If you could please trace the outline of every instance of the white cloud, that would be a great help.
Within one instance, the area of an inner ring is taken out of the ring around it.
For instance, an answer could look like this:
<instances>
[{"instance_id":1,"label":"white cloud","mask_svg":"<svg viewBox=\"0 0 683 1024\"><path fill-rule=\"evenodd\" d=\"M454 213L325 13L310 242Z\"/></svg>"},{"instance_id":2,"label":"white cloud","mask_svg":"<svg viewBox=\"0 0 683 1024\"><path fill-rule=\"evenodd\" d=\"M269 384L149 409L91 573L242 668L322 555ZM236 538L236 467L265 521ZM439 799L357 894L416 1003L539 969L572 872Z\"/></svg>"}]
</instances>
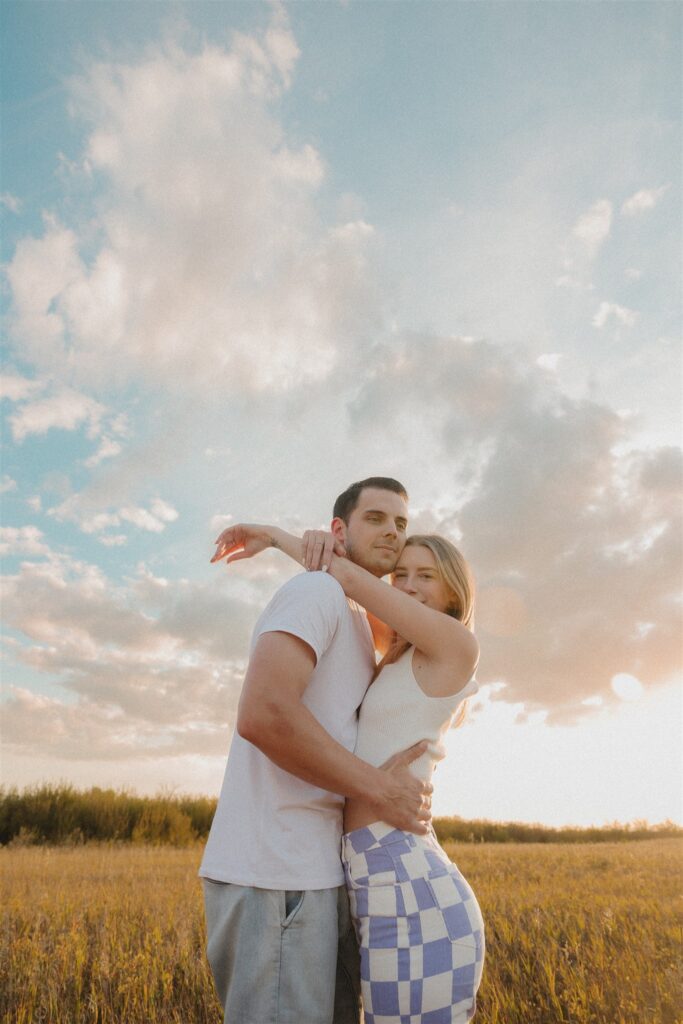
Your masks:
<instances>
[{"instance_id":1,"label":"white cloud","mask_svg":"<svg viewBox=\"0 0 683 1024\"><path fill-rule=\"evenodd\" d=\"M285 147L281 147L275 157L275 162L278 172L285 178L311 185L316 186L322 182L324 175L324 168L320 155L310 144L306 144L300 151L296 152L291 151Z\"/></svg>"},{"instance_id":2,"label":"white cloud","mask_svg":"<svg viewBox=\"0 0 683 1024\"><path fill-rule=\"evenodd\" d=\"M475 570L480 598L476 621L481 643L480 684L506 682L494 699L524 703L530 713L546 712L555 721L596 713L590 699L600 695L606 707L617 700L610 679L622 671L636 675L648 688L671 676L678 661L677 589L680 558L680 450L615 451L629 439L631 427L606 406L561 394L546 370L486 341L398 334L364 354L350 352L344 378L311 395L307 392L289 439L323 437L318 415L339 423L338 446L322 445L319 463L310 460L311 444L292 451L287 477L289 509L309 507L310 494L329 489L329 501L350 480L378 470L404 478L426 512L412 525L456 537ZM11 626L27 636L20 659L59 680L77 699L76 709L50 704L50 713L17 698L10 702L8 722L26 751L39 744L61 757L144 757L152 747L171 756L188 749L225 750L228 726L232 723L251 624L268 597L292 567L276 554L196 583L142 571L119 586L93 567L54 555L6 580L5 613ZM133 505L98 514L123 519L124 508L142 529L171 521L175 509L158 498L145 507ZM116 526L113 519L93 519L98 539ZM213 517L211 542L231 516ZM282 407L270 402L272 422L282 422ZM263 501L272 507L272 482L268 479ZM405 408L421 410L419 419L405 416ZM35 727L29 738L26 725L33 714Z\"/></svg>"},{"instance_id":3,"label":"white cloud","mask_svg":"<svg viewBox=\"0 0 683 1024\"><path fill-rule=\"evenodd\" d=\"M44 540L44 535L41 530L33 526L24 526L22 527L0 527L0 554L4 557L19 555L29 555L38 556L48 554L49 549Z\"/></svg>"},{"instance_id":4,"label":"white cloud","mask_svg":"<svg viewBox=\"0 0 683 1024\"><path fill-rule=\"evenodd\" d=\"M18 375L10 374L5 374L0 377L0 398L5 398L11 401L21 401L28 398L45 387L45 382L43 381L29 379Z\"/></svg>"},{"instance_id":5,"label":"white cloud","mask_svg":"<svg viewBox=\"0 0 683 1024\"><path fill-rule=\"evenodd\" d=\"M283 8L276 7L263 34L235 35L230 48L208 43L196 53L184 50L178 42L150 52L138 63L92 65L72 86L71 110L89 129L83 165L100 195L86 234L54 219L47 220L43 237L21 240L7 269L13 301L12 337L29 359L85 390L128 383L160 385L176 393L199 388L210 397L250 389L283 390L328 376L362 316L368 324L367 249L373 230L365 223L329 232L316 205L316 192L324 176L324 161L310 141L292 146L277 118L273 100L287 88L299 53Z\"/></svg>"},{"instance_id":6,"label":"white cloud","mask_svg":"<svg viewBox=\"0 0 683 1024\"><path fill-rule=\"evenodd\" d=\"M126 505L111 511L93 511L91 502L86 493L70 495L59 505L49 509L47 514L57 520L75 522L85 534L100 534L105 530L122 526L122 522L127 522L141 529L157 533L163 532L167 525L178 518L178 513L170 504L158 498L153 499L149 509L140 506ZM101 539L103 543L113 545L124 543L120 538L113 539L111 535L105 539Z\"/></svg>"},{"instance_id":7,"label":"white cloud","mask_svg":"<svg viewBox=\"0 0 683 1024\"><path fill-rule=\"evenodd\" d=\"M608 199L599 199L590 208L580 215L573 226L569 237L562 246L562 271L555 281L555 286L578 291L590 291L593 287L589 275L600 250L610 233L613 219L613 205Z\"/></svg>"},{"instance_id":8,"label":"white cloud","mask_svg":"<svg viewBox=\"0 0 683 1024\"><path fill-rule=\"evenodd\" d=\"M579 217L572 230L572 235L582 246L588 258L594 259L602 245L609 235L613 217L613 208L610 200L602 199L595 202L589 209Z\"/></svg>"},{"instance_id":9,"label":"white cloud","mask_svg":"<svg viewBox=\"0 0 683 1024\"><path fill-rule=\"evenodd\" d=\"M289 27L285 5L281 3L274 3L271 8L271 22L265 34L265 47L272 63L279 73L285 88L289 88L294 67L300 55L299 49Z\"/></svg>"},{"instance_id":10,"label":"white cloud","mask_svg":"<svg viewBox=\"0 0 683 1024\"><path fill-rule=\"evenodd\" d=\"M120 534L111 534L109 535L102 535L98 537L99 542L105 546L112 547L125 545L127 543L127 539L126 535Z\"/></svg>"},{"instance_id":11,"label":"white cloud","mask_svg":"<svg viewBox=\"0 0 683 1024\"><path fill-rule=\"evenodd\" d=\"M101 462L106 459L114 457L122 451L122 447L119 443L108 437L102 437L99 448L94 454L84 461L84 465L88 468L94 468Z\"/></svg>"},{"instance_id":12,"label":"white cloud","mask_svg":"<svg viewBox=\"0 0 683 1024\"><path fill-rule=\"evenodd\" d=\"M23 204L19 198L11 193L7 192L0 194L0 205L4 206L13 213L17 214L21 212Z\"/></svg>"},{"instance_id":13,"label":"white cloud","mask_svg":"<svg viewBox=\"0 0 683 1024\"><path fill-rule=\"evenodd\" d=\"M600 305L594 316L592 321L593 325L598 328L603 328L610 319L615 319L621 324L627 327L633 327L638 317L637 311L632 310L614 303L610 303L603 301Z\"/></svg>"},{"instance_id":14,"label":"white cloud","mask_svg":"<svg viewBox=\"0 0 683 1024\"><path fill-rule=\"evenodd\" d=\"M38 695L16 686L3 708L2 727L6 746L27 752L39 746L48 755L80 760L148 757L153 750L166 758L184 752L225 754L229 726L234 722L249 632L268 591L261 590L258 605L227 596L216 577L209 586L176 579L171 587L142 569L127 587L115 586L96 567L51 554L45 563L23 565L19 573L4 579L6 622L28 639L14 654L34 670L56 676L72 696L69 701ZM279 581L268 580L264 585L271 593Z\"/></svg>"},{"instance_id":15,"label":"white cloud","mask_svg":"<svg viewBox=\"0 0 683 1024\"><path fill-rule=\"evenodd\" d=\"M560 363L563 358L563 353L543 353L537 357L536 364L543 369L546 369L552 372L557 372Z\"/></svg>"},{"instance_id":16,"label":"white cloud","mask_svg":"<svg viewBox=\"0 0 683 1024\"><path fill-rule=\"evenodd\" d=\"M628 198L622 205L621 210L622 214L629 216L637 215L654 208L670 188L670 184L668 183L657 188L640 190Z\"/></svg>"},{"instance_id":17,"label":"white cloud","mask_svg":"<svg viewBox=\"0 0 683 1024\"><path fill-rule=\"evenodd\" d=\"M635 268L630 267L625 269L624 274L627 279L632 280L639 280L642 276L642 270Z\"/></svg>"},{"instance_id":18,"label":"white cloud","mask_svg":"<svg viewBox=\"0 0 683 1024\"><path fill-rule=\"evenodd\" d=\"M555 280L555 286L570 289L580 290L584 287L582 283L570 274L560 274Z\"/></svg>"},{"instance_id":19,"label":"white cloud","mask_svg":"<svg viewBox=\"0 0 683 1024\"><path fill-rule=\"evenodd\" d=\"M100 430L100 422L105 410L104 406L90 397L69 389L65 389L55 394L45 398L27 402L16 410L9 418L14 440L20 442L30 435L35 434L42 435L53 429L72 431L86 424L88 437L96 437Z\"/></svg>"},{"instance_id":20,"label":"white cloud","mask_svg":"<svg viewBox=\"0 0 683 1024\"><path fill-rule=\"evenodd\" d=\"M153 532L162 532L165 528L165 523L172 521L177 517L177 512L169 506L162 502L154 502L153 511L138 507L128 506L120 508L118 514L122 520L129 522L141 529Z\"/></svg>"},{"instance_id":21,"label":"white cloud","mask_svg":"<svg viewBox=\"0 0 683 1024\"><path fill-rule=\"evenodd\" d=\"M23 238L18 243L13 257L7 267L7 276L11 290L13 307L10 322L12 335L21 347L23 357L40 365L43 370L56 374L63 373L68 365L65 338L65 324L56 307L60 296L84 271L77 250L77 238L74 232L58 225L54 218L47 216L45 220L45 233L41 239Z\"/></svg>"},{"instance_id":22,"label":"white cloud","mask_svg":"<svg viewBox=\"0 0 683 1024\"><path fill-rule=\"evenodd\" d=\"M83 532L89 534L96 534L110 527L115 527L120 525L120 519L118 515L110 513L102 512L80 520L79 525ZM54 511L57 518L73 518L62 505L59 510L50 510L50 514Z\"/></svg>"},{"instance_id":23,"label":"white cloud","mask_svg":"<svg viewBox=\"0 0 683 1024\"><path fill-rule=\"evenodd\" d=\"M217 514L211 517L209 526L211 533L217 535L229 526L234 523L234 517L230 514Z\"/></svg>"},{"instance_id":24,"label":"white cloud","mask_svg":"<svg viewBox=\"0 0 683 1024\"><path fill-rule=\"evenodd\" d=\"M532 370L522 357L481 341L467 345L423 335L404 336L394 348L379 348L349 410L353 431L351 444L367 443L380 429L388 444L381 449L373 442L374 454L401 451L398 475L423 496L438 470L441 499L434 530L457 538L473 567L482 601L476 620L481 642L480 683L503 680L508 684L500 699L524 701L530 710L547 710L551 721L570 720L588 711L581 701L597 694L612 702L611 677L621 671L636 673L647 687L666 681L678 670L677 594L681 559L681 511L674 498L680 489L681 453L677 448L616 453L635 427L604 405L562 394L542 369ZM647 635L638 634L636 622L657 623ZM420 409L420 419L404 415L407 409ZM428 469L420 469L429 451Z\"/></svg>"},{"instance_id":25,"label":"white cloud","mask_svg":"<svg viewBox=\"0 0 683 1024\"><path fill-rule=\"evenodd\" d=\"M3 474L0 483L0 494L8 493L17 489L17 482L7 474Z\"/></svg>"},{"instance_id":26,"label":"white cloud","mask_svg":"<svg viewBox=\"0 0 683 1024\"><path fill-rule=\"evenodd\" d=\"M91 218L79 214L71 225L48 217L41 238L22 240L9 266L14 338L25 360L74 392L121 395L121 384L136 389L146 433L121 451L129 424L108 410L78 419L102 440L85 465L98 473L79 495L51 481L61 503L47 514L70 522L106 547L125 546L129 526L159 534L178 516L171 504L148 494L166 491L162 477L187 469L187 486L210 515L227 506L232 514L213 517L214 536L234 517L271 515L323 522L328 501L352 479L382 471L405 480L421 508L412 527L442 530L461 542L479 580L482 684L505 680L496 696L564 720L616 699L609 680L620 671L635 672L646 688L657 685L677 662L674 579L678 557L674 451L619 452L634 427L605 405L560 393L555 378L562 352L532 354L477 339L507 331L512 309L545 309L544 275L558 249L557 218L533 211L525 194L503 216L458 210L457 241L443 258L443 292L459 259L468 272L460 283L468 313L441 333L404 333L387 325L373 261L377 235L360 200L339 198L333 227L325 226L319 194L326 164L311 142L288 137L273 99L289 86L298 51L281 8L267 31L257 36L236 36L232 46L150 48L138 62L92 65L74 85L72 107L88 134L83 157L65 173L85 175L94 198ZM200 582L173 579L174 548L162 578L143 573L121 585L94 568L48 552L41 532L9 535L6 544L47 558L10 578L8 617L26 637L19 657L59 681L75 704L18 693L10 703L8 724L22 749L43 748L66 757L128 757L195 749L224 753L252 621L284 573L274 555ZM612 204L602 199L579 217L567 241L561 285L581 289L612 227ZM635 311L603 302L595 319L627 325ZM16 377L10 394L30 405L38 383ZM486 224L476 252L463 252L462 240L474 236L476 219ZM474 314L490 305L493 318L483 331ZM533 334L553 349L562 341L544 329ZM53 409L51 425L63 425L67 414Z\"/></svg>"},{"instance_id":27,"label":"white cloud","mask_svg":"<svg viewBox=\"0 0 683 1024\"><path fill-rule=\"evenodd\" d=\"M169 504L161 499L154 499L151 504L150 510L153 515L160 520L167 523L174 522L178 517L178 512Z\"/></svg>"}]
</instances>

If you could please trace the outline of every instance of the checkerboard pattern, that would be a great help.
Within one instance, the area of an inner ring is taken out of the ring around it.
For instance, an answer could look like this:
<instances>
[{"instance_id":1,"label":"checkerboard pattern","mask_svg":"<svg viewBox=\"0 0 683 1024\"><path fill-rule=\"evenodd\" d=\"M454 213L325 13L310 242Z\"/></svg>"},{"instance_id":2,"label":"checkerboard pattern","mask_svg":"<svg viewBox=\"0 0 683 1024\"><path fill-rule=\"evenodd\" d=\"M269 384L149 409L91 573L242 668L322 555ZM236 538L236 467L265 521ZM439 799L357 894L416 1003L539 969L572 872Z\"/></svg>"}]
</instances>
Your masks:
<instances>
[{"instance_id":1,"label":"checkerboard pattern","mask_svg":"<svg viewBox=\"0 0 683 1024\"><path fill-rule=\"evenodd\" d=\"M439 845L434 834L420 836L394 829L382 822L345 834L341 847L346 879L361 955L361 987L366 1024L465 1024L475 1015L477 990L481 979L484 954L484 924L474 893Z\"/></svg>"}]
</instances>

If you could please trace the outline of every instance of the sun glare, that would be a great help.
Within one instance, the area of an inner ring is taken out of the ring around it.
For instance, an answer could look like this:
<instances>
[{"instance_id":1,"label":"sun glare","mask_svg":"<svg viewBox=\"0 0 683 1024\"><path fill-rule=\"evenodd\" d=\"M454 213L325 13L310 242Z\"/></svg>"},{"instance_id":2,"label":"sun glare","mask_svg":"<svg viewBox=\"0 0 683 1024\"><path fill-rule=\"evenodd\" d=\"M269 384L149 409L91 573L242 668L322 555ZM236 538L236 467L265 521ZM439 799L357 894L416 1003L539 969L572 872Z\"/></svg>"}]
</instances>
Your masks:
<instances>
[{"instance_id":1,"label":"sun glare","mask_svg":"<svg viewBox=\"0 0 683 1024\"><path fill-rule=\"evenodd\" d=\"M619 673L612 677L611 683L611 687L614 693L621 699L625 701L636 701L643 695L643 687L640 681L633 675L626 673Z\"/></svg>"}]
</instances>

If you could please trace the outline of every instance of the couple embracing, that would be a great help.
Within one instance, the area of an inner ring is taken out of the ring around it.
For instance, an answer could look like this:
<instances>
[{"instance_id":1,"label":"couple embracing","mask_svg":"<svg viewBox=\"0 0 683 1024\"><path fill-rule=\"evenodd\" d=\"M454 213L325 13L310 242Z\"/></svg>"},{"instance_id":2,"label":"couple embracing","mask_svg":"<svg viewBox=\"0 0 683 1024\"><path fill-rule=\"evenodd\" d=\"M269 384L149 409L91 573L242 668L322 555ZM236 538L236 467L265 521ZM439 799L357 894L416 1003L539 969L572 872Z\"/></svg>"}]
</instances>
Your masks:
<instances>
[{"instance_id":1,"label":"couple embracing","mask_svg":"<svg viewBox=\"0 0 683 1024\"><path fill-rule=\"evenodd\" d=\"M473 1018L484 958L484 925L472 888L438 844L431 825L431 777L435 763L444 755L442 740L463 700L477 691L474 675L480 651L472 630L474 584L462 555L448 540L434 535L407 537L408 495L393 478L373 477L351 485L335 502L330 534L312 530L300 538L272 526L237 525L222 532L213 561L251 557L272 546L312 571L296 575L277 591L256 624L224 781L200 871L204 886L209 960L227 1024L359 1024L361 996L366 1024L463 1024ZM392 586L381 580L392 573Z\"/></svg>"}]
</instances>

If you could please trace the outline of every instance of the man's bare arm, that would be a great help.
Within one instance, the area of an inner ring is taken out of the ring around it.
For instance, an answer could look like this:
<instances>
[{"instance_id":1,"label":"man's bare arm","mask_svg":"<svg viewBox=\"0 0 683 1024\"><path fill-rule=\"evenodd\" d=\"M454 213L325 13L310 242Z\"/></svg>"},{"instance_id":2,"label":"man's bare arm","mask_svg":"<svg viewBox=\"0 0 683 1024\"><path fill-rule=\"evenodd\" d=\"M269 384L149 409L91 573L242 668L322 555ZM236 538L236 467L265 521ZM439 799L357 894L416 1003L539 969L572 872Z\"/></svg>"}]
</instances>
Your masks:
<instances>
[{"instance_id":1,"label":"man's bare arm","mask_svg":"<svg viewBox=\"0 0 683 1024\"><path fill-rule=\"evenodd\" d=\"M430 814L424 809L433 787L415 778L406 766L424 752L426 744L419 744L387 770L373 767L355 756L330 736L301 700L315 665L315 655L309 645L293 635L282 632L266 632L259 637L251 657L238 709L237 730L242 737L257 747L282 769L321 788L349 797L361 797L374 805L378 818L398 828L425 835Z\"/></svg>"}]
</instances>

